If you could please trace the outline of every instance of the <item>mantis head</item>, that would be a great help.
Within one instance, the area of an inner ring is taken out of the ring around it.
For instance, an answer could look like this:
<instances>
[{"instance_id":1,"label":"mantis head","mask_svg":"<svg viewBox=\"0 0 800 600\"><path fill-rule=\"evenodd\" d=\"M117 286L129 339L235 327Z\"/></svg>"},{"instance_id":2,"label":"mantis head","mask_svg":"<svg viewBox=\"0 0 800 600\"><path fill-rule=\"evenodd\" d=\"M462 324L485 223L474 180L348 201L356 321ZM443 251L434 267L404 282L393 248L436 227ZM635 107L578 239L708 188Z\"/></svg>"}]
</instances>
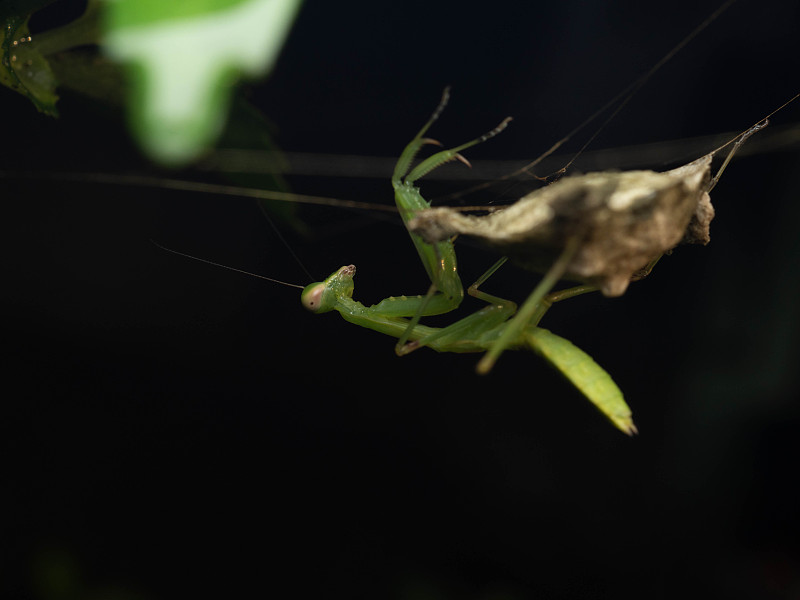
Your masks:
<instances>
[{"instance_id":1,"label":"mantis head","mask_svg":"<svg viewBox=\"0 0 800 600\"><path fill-rule=\"evenodd\" d=\"M318 313L328 312L334 309L338 301L343 298L351 298L354 290L354 284L353 279L356 269L354 265L349 265L341 267L324 281L312 283L305 287L301 295L301 301L304 307L311 312Z\"/></svg>"}]
</instances>

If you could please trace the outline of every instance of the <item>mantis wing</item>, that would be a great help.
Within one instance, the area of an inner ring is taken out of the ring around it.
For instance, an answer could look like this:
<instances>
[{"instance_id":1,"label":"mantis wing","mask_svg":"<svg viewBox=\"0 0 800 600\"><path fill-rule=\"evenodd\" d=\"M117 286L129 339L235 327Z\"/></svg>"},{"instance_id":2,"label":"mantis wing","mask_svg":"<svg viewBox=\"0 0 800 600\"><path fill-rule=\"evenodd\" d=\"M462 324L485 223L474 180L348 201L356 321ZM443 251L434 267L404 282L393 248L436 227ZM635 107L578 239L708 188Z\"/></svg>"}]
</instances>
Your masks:
<instances>
[{"instance_id":1,"label":"mantis wing","mask_svg":"<svg viewBox=\"0 0 800 600\"><path fill-rule=\"evenodd\" d=\"M630 409L624 400L622 392L606 371L601 367L587 354L569 341L545 329L537 327L525 334L526 339L533 350L545 359L562 374L619 429L628 435L632 435L638 431L633 422Z\"/></svg>"}]
</instances>

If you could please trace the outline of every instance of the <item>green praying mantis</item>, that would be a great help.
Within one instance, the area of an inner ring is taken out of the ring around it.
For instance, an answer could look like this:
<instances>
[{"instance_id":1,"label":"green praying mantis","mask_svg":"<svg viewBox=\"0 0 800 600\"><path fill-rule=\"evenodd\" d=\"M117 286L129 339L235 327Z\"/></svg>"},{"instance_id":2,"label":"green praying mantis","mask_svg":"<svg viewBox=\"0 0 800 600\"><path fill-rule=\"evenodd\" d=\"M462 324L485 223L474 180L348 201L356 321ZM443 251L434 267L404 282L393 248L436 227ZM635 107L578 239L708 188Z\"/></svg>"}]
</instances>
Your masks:
<instances>
[{"instance_id":1,"label":"green praying mantis","mask_svg":"<svg viewBox=\"0 0 800 600\"><path fill-rule=\"evenodd\" d=\"M399 356L425 346L440 352L486 352L478 367L479 372L487 373L505 348L527 348L537 352L564 374L620 430L630 435L637 432L629 409L619 388L607 373L591 357L567 340L537 325L552 303L585 291L576 289L548 295L577 249L577 243L571 242L527 300L519 314L515 303L483 292L479 288L503 263L505 259L498 261L467 290L470 295L487 302L487 306L449 326L437 328L418 324L421 317L446 313L458 308L464 296L463 286L458 273L454 246L450 238L428 243L418 233L408 232L431 282L428 295L408 297L390 297L370 307L353 299L355 266L346 264L323 281L310 284L302 292L302 304L314 313L338 311L348 322L398 338L396 349ZM392 178L396 204L406 228L419 212L430 208L430 203L423 198L416 183L421 177L445 163L460 157L460 152L494 137L505 128L510 119L506 119L491 131L462 145L435 153L412 169L411 164L422 146L432 141L423 137L440 115L449 100L446 89L441 102L430 118L403 151L395 166Z\"/></svg>"}]
</instances>

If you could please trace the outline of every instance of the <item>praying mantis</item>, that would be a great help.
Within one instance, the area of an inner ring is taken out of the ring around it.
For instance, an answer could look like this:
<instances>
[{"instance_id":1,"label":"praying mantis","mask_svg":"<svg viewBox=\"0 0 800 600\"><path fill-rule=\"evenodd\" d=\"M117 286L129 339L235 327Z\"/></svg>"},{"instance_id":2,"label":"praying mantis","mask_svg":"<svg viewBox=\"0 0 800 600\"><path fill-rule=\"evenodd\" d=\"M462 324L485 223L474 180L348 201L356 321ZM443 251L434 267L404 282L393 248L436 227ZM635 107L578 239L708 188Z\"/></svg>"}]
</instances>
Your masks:
<instances>
[{"instance_id":1,"label":"praying mantis","mask_svg":"<svg viewBox=\"0 0 800 600\"><path fill-rule=\"evenodd\" d=\"M304 289L301 297L304 307L315 313L337 311L348 322L398 338L396 350L400 356L424 345L440 352L483 352L498 347L498 339L507 347L526 347L536 351L557 367L621 430L629 435L636 432L629 409L619 389L607 373L586 354L563 338L537 326L538 321L554 300L543 298L563 271L565 260L561 257L532 295L532 304L541 313L536 321L513 329L510 319L517 311L516 304L481 291L479 287L503 262L496 263L467 290L469 294L487 302L486 307L446 327L434 328L418 324L420 317L450 312L459 306L463 297L463 287L457 270L454 244L448 238L428 243L415 233L409 234L432 284L427 296L390 297L372 306L366 306L353 299L355 266L346 264L322 282L312 283ZM506 127L508 119L489 132L462 145L435 153L411 169L412 161L422 146L431 142L423 137L445 108L449 95L447 88L439 105L428 121L405 148L396 164L392 178L396 204L406 227L420 210L430 209L430 203L424 199L415 183L428 172L459 156L459 152L494 137ZM488 354L489 362L482 372L491 369L494 355ZM569 259L571 249L564 255Z\"/></svg>"}]
</instances>

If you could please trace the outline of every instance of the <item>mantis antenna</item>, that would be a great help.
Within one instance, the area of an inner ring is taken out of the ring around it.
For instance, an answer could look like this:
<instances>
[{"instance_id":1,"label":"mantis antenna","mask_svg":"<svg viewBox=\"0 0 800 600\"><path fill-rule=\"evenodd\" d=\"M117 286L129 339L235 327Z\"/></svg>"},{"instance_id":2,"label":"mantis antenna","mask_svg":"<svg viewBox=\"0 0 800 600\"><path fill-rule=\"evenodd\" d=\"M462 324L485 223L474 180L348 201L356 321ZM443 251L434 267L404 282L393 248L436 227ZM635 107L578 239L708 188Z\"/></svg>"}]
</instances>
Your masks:
<instances>
[{"instance_id":1,"label":"mantis antenna","mask_svg":"<svg viewBox=\"0 0 800 600\"><path fill-rule=\"evenodd\" d=\"M212 261L191 255L172 249L166 247L158 243L151 239L150 242L155 246L162 250L172 253L179 256L235 272L247 275L285 286L300 289L302 289L306 286L286 282L240 269Z\"/></svg>"}]
</instances>

